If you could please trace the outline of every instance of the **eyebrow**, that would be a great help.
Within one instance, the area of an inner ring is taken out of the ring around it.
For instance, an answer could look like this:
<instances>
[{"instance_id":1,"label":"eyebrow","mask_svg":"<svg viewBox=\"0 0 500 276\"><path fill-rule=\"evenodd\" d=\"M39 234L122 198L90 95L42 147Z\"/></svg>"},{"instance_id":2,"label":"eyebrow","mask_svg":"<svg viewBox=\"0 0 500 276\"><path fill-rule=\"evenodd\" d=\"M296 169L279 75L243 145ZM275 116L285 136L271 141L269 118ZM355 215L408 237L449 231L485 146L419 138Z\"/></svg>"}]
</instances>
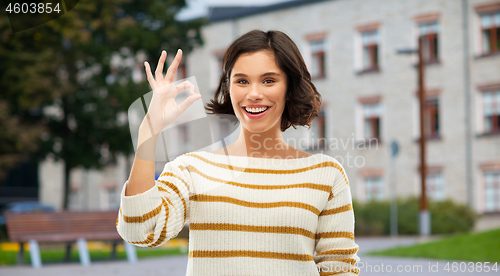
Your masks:
<instances>
[{"instance_id":1,"label":"eyebrow","mask_svg":"<svg viewBox=\"0 0 500 276\"><path fill-rule=\"evenodd\" d=\"M276 76L280 76L280 74L273 72L268 72L263 74L260 76L262 77L273 75ZM248 76L242 73L238 73L234 75L232 76L234 77L248 77Z\"/></svg>"}]
</instances>

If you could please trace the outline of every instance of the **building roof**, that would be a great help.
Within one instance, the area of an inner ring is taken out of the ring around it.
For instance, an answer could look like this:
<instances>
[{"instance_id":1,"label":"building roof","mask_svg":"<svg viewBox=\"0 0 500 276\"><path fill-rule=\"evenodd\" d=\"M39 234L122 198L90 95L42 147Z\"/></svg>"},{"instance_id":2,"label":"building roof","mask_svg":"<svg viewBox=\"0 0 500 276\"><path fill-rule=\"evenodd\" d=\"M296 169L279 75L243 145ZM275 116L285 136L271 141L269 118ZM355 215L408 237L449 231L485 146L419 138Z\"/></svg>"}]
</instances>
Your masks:
<instances>
[{"instance_id":1,"label":"building roof","mask_svg":"<svg viewBox=\"0 0 500 276\"><path fill-rule=\"evenodd\" d=\"M214 22L235 19L262 13L268 12L272 12L287 8L289 8L307 4L318 3L316 2L333 1L331 0L296 0L290 1L277 3L269 5L261 6L252 6L248 7L236 6L209 6L208 18L210 22Z\"/></svg>"}]
</instances>

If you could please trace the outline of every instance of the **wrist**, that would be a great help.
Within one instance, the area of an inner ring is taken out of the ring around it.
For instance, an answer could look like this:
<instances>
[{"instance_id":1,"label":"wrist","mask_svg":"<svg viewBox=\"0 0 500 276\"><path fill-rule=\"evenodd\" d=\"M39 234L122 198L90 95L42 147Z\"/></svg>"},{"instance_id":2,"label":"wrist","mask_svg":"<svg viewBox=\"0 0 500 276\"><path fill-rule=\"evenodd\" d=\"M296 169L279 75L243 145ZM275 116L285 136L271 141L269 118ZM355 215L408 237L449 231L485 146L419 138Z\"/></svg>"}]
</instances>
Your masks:
<instances>
[{"instance_id":1,"label":"wrist","mask_svg":"<svg viewBox=\"0 0 500 276\"><path fill-rule=\"evenodd\" d=\"M159 134L155 134L152 126L150 121L149 120L148 115L147 115L142 122L139 127L138 137L139 139L139 145L142 140L142 142L146 140L155 139L157 138Z\"/></svg>"}]
</instances>

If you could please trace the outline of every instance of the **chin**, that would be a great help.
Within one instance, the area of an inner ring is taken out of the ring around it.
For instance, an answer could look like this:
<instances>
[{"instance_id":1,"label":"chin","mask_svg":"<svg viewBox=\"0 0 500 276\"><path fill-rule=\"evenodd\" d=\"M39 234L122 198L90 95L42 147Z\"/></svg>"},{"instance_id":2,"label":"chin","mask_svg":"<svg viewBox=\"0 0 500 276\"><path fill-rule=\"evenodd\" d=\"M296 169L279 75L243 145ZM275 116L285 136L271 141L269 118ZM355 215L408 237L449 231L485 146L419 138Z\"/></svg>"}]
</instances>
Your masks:
<instances>
[{"instance_id":1,"label":"chin","mask_svg":"<svg viewBox=\"0 0 500 276\"><path fill-rule=\"evenodd\" d=\"M262 133L270 129L270 126L266 125L267 126L250 126L246 125L245 128L248 131L252 133Z\"/></svg>"},{"instance_id":2,"label":"chin","mask_svg":"<svg viewBox=\"0 0 500 276\"><path fill-rule=\"evenodd\" d=\"M252 133L262 133L270 130L274 127L278 127L279 129L280 120L279 120L274 124L271 122L267 122L264 124L255 124L255 122L252 126L252 122L249 123L244 126L246 130Z\"/></svg>"}]
</instances>

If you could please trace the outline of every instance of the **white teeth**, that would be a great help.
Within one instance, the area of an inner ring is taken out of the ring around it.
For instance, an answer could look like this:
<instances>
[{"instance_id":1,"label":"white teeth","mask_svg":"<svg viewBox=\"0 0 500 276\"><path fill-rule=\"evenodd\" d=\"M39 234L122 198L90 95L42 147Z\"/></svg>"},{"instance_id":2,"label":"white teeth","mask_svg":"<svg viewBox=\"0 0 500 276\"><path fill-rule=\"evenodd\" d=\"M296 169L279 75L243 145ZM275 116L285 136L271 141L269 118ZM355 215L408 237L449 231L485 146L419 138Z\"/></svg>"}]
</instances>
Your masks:
<instances>
[{"instance_id":1,"label":"white teeth","mask_svg":"<svg viewBox=\"0 0 500 276\"><path fill-rule=\"evenodd\" d=\"M246 111L251 112L261 112L266 110L267 109L269 108L267 107L255 108L251 108L245 107Z\"/></svg>"}]
</instances>

